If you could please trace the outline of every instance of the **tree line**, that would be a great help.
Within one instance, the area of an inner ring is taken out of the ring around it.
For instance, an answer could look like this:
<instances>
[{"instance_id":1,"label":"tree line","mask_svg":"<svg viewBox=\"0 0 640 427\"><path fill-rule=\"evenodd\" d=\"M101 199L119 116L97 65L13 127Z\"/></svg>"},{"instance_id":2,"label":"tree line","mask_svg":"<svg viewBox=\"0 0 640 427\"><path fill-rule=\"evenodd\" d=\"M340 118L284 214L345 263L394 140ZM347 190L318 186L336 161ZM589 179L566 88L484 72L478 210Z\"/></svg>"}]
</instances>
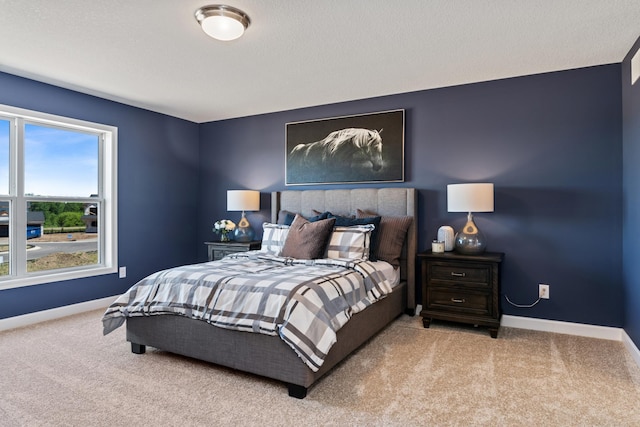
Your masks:
<instances>
[{"instance_id":1,"label":"tree line","mask_svg":"<svg viewBox=\"0 0 640 427\"><path fill-rule=\"evenodd\" d=\"M33 212L43 211L45 219L44 227L69 227L84 226L85 224L81 219L84 214L84 203L71 202L67 203L63 202L30 202L29 210Z\"/></svg>"}]
</instances>

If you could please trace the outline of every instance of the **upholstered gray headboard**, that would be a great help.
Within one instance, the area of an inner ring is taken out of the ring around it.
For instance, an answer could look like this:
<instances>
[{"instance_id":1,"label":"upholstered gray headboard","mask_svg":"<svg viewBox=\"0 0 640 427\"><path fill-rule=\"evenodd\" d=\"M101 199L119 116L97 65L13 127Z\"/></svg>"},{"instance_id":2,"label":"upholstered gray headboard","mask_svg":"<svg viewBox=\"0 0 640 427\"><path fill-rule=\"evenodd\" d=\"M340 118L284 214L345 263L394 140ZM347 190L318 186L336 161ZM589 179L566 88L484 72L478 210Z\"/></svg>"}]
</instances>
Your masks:
<instances>
[{"instance_id":1,"label":"upholstered gray headboard","mask_svg":"<svg viewBox=\"0 0 640 427\"><path fill-rule=\"evenodd\" d=\"M279 210L285 210L301 214L308 217L314 215L314 210L321 212L329 211L334 214L344 216L353 215L357 209L375 212L383 216L412 216L414 219L408 231L403 249L401 261L401 279L407 281L407 311L415 311L416 269L417 233L417 207L416 190L412 188L360 188L354 189L319 190L291 190L272 193L271 214L272 222L276 222Z\"/></svg>"}]
</instances>

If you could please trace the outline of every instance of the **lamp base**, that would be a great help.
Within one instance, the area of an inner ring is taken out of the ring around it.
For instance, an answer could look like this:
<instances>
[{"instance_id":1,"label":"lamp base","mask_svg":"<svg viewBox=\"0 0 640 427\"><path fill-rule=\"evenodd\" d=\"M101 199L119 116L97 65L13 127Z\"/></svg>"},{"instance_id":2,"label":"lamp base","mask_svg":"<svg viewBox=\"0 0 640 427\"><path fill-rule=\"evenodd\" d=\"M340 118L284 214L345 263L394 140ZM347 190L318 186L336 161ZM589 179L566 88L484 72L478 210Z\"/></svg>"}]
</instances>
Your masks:
<instances>
[{"instance_id":1,"label":"lamp base","mask_svg":"<svg viewBox=\"0 0 640 427\"><path fill-rule=\"evenodd\" d=\"M477 227L473 221L472 213L468 214L467 222L463 228L455 235L455 251L462 254L475 255L484 253L486 249L486 241L484 235Z\"/></svg>"},{"instance_id":2,"label":"lamp base","mask_svg":"<svg viewBox=\"0 0 640 427\"><path fill-rule=\"evenodd\" d=\"M249 242L253 240L255 235L254 230L250 227L245 228L237 227L236 228L234 232L234 240L238 242Z\"/></svg>"},{"instance_id":3,"label":"lamp base","mask_svg":"<svg viewBox=\"0 0 640 427\"><path fill-rule=\"evenodd\" d=\"M250 224L246 218L243 211L242 216L240 221L234 231L234 240L238 242L249 242L253 240L255 236L255 233Z\"/></svg>"}]
</instances>

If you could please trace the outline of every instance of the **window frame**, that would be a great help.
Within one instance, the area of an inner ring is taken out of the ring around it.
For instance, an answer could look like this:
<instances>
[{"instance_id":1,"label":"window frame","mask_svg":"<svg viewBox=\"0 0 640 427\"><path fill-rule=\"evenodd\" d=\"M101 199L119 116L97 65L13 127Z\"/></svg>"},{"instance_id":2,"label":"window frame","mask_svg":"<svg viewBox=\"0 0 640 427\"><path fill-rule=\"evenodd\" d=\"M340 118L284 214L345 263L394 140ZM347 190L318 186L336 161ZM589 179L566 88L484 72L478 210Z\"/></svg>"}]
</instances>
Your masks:
<instances>
[{"instance_id":1,"label":"window frame","mask_svg":"<svg viewBox=\"0 0 640 427\"><path fill-rule=\"evenodd\" d=\"M10 274L0 277L0 290L116 273L118 269L117 178L117 127L8 106L0 104L0 119L10 121L9 134L9 194L0 194L0 202L9 202L9 237L11 265ZM99 136L98 163L98 197L36 196L24 194L24 127L25 123L95 134ZM33 272L27 272L26 253L27 241L26 234L18 231L26 228L26 220L27 204L32 201L43 202L89 202L98 204L98 264Z\"/></svg>"}]
</instances>

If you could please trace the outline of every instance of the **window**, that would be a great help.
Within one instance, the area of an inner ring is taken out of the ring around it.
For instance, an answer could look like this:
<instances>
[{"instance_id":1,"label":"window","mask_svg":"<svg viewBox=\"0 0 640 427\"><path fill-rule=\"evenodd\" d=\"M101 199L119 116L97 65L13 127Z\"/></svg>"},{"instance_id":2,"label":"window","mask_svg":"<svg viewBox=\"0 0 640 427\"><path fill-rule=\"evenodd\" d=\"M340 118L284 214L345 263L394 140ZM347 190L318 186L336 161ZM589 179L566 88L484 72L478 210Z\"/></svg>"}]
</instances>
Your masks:
<instances>
[{"instance_id":1,"label":"window","mask_svg":"<svg viewBox=\"0 0 640 427\"><path fill-rule=\"evenodd\" d=\"M116 166L117 128L0 105L0 289L112 273L117 271L117 227Z\"/></svg>"}]
</instances>

